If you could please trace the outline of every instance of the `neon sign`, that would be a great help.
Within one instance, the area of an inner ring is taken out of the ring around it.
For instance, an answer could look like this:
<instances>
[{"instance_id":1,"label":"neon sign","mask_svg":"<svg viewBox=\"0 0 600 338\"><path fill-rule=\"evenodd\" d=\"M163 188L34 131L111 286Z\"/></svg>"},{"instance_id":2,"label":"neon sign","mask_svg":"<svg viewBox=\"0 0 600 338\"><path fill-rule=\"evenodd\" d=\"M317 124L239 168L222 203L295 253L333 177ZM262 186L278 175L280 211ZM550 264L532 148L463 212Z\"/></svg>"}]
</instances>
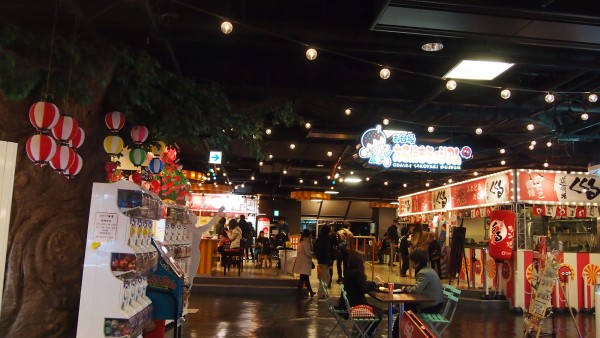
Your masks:
<instances>
[{"instance_id":1,"label":"neon sign","mask_svg":"<svg viewBox=\"0 0 600 338\"><path fill-rule=\"evenodd\" d=\"M382 130L381 124L374 127L376 128L366 130L361 137L361 146L358 152L358 156L363 159L367 159L369 164L389 168L406 169L452 171L461 170L462 161L467 160L473 157L472 149L468 146L464 146L461 148L449 146L440 146L436 147L429 145L418 145L416 135L412 132L389 130Z\"/></svg>"}]
</instances>

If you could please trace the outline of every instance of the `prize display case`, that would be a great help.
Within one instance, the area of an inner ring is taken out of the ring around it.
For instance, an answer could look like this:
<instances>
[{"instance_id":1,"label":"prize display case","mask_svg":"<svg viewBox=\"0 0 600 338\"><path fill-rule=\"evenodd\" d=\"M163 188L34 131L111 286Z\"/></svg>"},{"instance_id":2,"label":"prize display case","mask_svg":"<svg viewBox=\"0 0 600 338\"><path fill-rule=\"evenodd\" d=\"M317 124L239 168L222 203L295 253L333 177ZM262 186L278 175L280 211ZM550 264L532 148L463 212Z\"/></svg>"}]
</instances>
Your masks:
<instances>
[{"instance_id":1,"label":"prize display case","mask_svg":"<svg viewBox=\"0 0 600 338\"><path fill-rule=\"evenodd\" d=\"M161 219L162 203L159 197L135 184L127 181L121 181L114 183L94 183L91 200L81 292L77 338L114 337L139 337L152 318L153 307L152 302L146 294L149 274L155 270L158 262L158 254L151 241L155 221Z\"/></svg>"}]
</instances>

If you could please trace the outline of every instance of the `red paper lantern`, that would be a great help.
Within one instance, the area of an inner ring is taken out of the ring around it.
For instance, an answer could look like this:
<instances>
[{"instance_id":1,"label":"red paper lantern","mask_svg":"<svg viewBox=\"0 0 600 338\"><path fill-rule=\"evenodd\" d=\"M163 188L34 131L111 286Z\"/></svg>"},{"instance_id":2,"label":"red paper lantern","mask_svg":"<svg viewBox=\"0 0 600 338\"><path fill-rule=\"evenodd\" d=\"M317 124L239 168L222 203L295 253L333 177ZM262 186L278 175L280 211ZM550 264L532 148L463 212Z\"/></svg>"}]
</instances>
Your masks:
<instances>
[{"instance_id":1,"label":"red paper lantern","mask_svg":"<svg viewBox=\"0 0 600 338\"><path fill-rule=\"evenodd\" d=\"M105 170L107 173L111 173L115 172L118 166L116 162L108 161L110 162L106 162L105 166Z\"/></svg>"},{"instance_id":2,"label":"red paper lantern","mask_svg":"<svg viewBox=\"0 0 600 338\"><path fill-rule=\"evenodd\" d=\"M115 132L115 133L122 129L125 123L125 118L124 116L121 112L115 111L111 112L110 112L105 115L105 123L108 128L111 132Z\"/></svg>"},{"instance_id":3,"label":"red paper lantern","mask_svg":"<svg viewBox=\"0 0 600 338\"><path fill-rule=\"evenodd\" d=\"M74 149L77 149L81 147L83 143L85 138L85 134L82 128L80 127L78 127L75 135L72 140L69 141L69 146Z\"/></svg>"},{"instance_id":4,"label":"red paper lantern","mask_svg":"<svg viewBox=\"0 0 600 338\"><path fill-rule=\"evenodd\" d=\"M74 151L70 147L62 145L64 146L60 146L55 154L49 162L51 167L57 171L57 172L62 173L73 165L75 161L76 155Z\"/></svg>"},{"instance_id":5,"label":"red paper lantern","mask_svg":"<svg viewBox=\"0 0 600 338\"><path fill-rule=\"evenodd\" d=\"M57 145L53 138L47 135L43 134L37 134L30 137L27 141L26 146L26 150L27 154L31 161L33 161L35 165L44 166L55 154L57 149Z\"/></svg>"},{"instance_id":6,"label":"red paper lantern","mask_svg":"<svg viewBox=\"0 0 600 338\"><path fill-rule=\"evenodd\" d=\"M68 144L68 141L72 140L75 136L78 130L78 125L77 121L73 118L68 116L60 116L58 122L55 127L52 128L52 133L57 140L62 144Z\"/></svg>"},{"instance_id":7,"label":"red paper lantern","mask_svg":"<svg viewBox=\"0 0 600 338\"><path fill-rule=\"evenodd\" d=\"M132 129L130 133L132 139L135 143L140 144L144 142L147 138L149 134L147 127L146 127L142 125L137 125L132 128Z\"/></svg>"},{"instance_id":8,"label":"red paper lantern","mask_svg":"<svg viewBox=\"0 0 600 338\"><path fill-rule=\"evenodd\" d=\"M73 164L63 172L64 176L68 179L70 179L77 175L81 170L83 165L83 161L80 155L76 154L75 155L75 159Z\"/></svg>"},{"instance_id":9,"label":"red paper lantern","mask_svg":"<svg viewBox=\"0 0 600 338\"><path fill-rule=\"evenodd\" d=\"M131 176L133 182L134 182L139 185L141 185L142 181L142 174L138 172L134 172Z\"/></svg>"},{"instance_id":10,"label":"red paper lantern","mask_svg":"<svg viewBox=\"0 0 600 338\"><path fill-rule=\"evenodd\" d=\"M507 210L493 210L490 217L489 238L489 254L495 261L507 260L511 259L513 252L513 246L514 234L516 223L516 215L514 212Z\"/></svg>"},{"instance_id":11,"label":"red paper lantern","mask_svg":"<svg viewBox=\"0 0 600 338\"><path fill-rule=\"evenodd\" d=\"M29 114L29 118L32 125L39 131L44 131L53 128L57 123L59 119L60 115L58 108L54 104L47 102L36 102L30 107Z\"/></svg>"}]
</instances>

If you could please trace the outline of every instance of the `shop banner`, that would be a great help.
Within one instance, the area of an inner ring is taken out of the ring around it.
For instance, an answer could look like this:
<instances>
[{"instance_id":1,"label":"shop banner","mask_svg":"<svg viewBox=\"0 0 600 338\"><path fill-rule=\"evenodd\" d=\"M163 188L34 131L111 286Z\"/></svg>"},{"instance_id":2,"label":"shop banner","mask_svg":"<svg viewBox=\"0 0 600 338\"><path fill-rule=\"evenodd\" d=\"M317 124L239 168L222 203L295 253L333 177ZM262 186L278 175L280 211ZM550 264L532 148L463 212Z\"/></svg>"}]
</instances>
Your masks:
<instances>
[{"instance_id":1,"label":"shop banner","mask_svg":"<svg viewBox=\"0 0 600 338\"><path fill-rule=\"evenodd\" d=\"M486 179L480 179L460 184L451 187L451 193L453 205L454 208L460 207L473 206L486 203L485 200L485 189Z\"/></svg>"},{"instance_id":2,"label":"shop banner","mask_svg":"<svg viewBox=\"0 0 600 338\"><path fill-rule=\"evenodd\" d=\"M585 173L579 174L571 174L556 172L529 172L524 170L519 172L518 184L520 189L519 197L519 201L538 202L577 202L589 203L600 202L600 178Z\"/></svg>"},{"instance_id":3,"label":"shop banner","mask_svg":"<svg viewBox=\"0 0 600 338\"><path fill-rule=\"evenodd\" d=\"M433 206L433 210L446 210L452 208L451 189L452 188L444 188L446 189L442 189L435 191L432 192L433 202L432 200Z\"/></svg>"}]
</instances>

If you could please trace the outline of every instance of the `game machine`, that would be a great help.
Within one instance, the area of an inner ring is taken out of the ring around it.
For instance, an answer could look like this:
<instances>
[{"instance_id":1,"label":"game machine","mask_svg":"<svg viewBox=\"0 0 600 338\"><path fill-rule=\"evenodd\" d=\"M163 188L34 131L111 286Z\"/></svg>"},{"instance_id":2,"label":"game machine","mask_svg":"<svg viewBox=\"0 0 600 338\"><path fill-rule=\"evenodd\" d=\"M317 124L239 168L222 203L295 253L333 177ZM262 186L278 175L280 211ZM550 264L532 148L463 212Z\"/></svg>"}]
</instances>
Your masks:
<instances>
[{"instance_id":1,"label":"game machine","mask_svg":"<svg viewBox=\"0 0 600 338\"><path fill-rule=\"evenodd\" d=\"M94 183L90 208L78 322L77 338L113 337L139 337L151 321L153 309L152 301L147 296L148 276L156 269L158 254L151 242L154 222L161 218L162 202L158 196L129 181L121 181L114 183Z\"/></svg>"}]
</instances>

